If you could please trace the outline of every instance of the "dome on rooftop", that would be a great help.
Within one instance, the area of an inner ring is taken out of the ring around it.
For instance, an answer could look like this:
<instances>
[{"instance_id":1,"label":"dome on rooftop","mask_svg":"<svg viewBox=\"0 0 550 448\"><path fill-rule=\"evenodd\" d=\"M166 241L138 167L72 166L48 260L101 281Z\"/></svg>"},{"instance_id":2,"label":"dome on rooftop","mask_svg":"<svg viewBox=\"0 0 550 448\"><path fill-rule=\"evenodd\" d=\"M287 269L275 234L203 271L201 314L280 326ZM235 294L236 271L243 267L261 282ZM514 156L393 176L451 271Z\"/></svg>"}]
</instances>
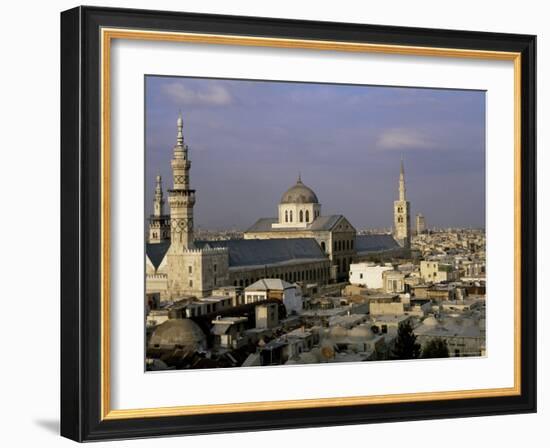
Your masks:
<instances>
[{"instance_id":1,"label":"dome on rooftop","mask_svg":"<svg viewBox=\"0 0 550 448\"><path fill-rule=\"evenodd\" d=\"M330 328L330 336L332 339L336 339L345 338L348 336L348 330L340 325L336 325Z\"/></svg>"},{"instance_id":2,"label":"dome on rooftop","mask_svg":"<svg viewBox=\"0 0 550 448\"><path fill-rule=\"evenodd\" d=\"M374 334L368 325L358 325L349 331L349 337L353 338L360 341L365 340L370 340L374 338Z\"/></svg>"},{"instance_id":3,"label":"dome on rooftop","mask_svg":"<svg viewBox=\"0 0 550 448\"><path fill-rule=\"evenodd\" d=\"M189 319L169 319L154 330L149 342L149 346L155 348L167 349L182 348L187 350L196 351L206 348L206 339L205 335L197 323Z\"/></svg>"},{"instance_id":4,"label":"dome on rooftop","mask_svg":"<svg viewBox=\"0 0 550 448\"><path fill-rule=\"evenodd\" d=\"M280 203L283 204L295 203L306 204L311 203L318 204L319 202L317 197L314 191L303 183L302 183L300 175L297 181L295 185L294 185L283 194Z\"/></svg>"},{"instance_id":5,"label":"dome on rooftop","mask_svg":"<svg viewBox=\"0 0 550 448\"><path fill-rule=\"evenodd\" d=\"M423 321L423 324L427 326L437 326L439 323L435 317L431 316L430 316Z\"/></svg>"}]
</instances>

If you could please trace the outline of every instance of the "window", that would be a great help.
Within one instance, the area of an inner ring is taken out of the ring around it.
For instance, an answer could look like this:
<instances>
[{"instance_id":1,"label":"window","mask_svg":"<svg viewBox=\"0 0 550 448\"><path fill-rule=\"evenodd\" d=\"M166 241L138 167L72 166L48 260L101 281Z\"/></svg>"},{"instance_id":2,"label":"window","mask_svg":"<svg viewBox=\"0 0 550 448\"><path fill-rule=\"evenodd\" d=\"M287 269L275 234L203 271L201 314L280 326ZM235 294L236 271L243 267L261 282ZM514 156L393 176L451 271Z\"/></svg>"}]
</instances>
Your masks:
<instances>
[{"instance_id":1,"label":"window","mask_svg":"<svg viewBox=\"0 0 550 448\"><path fill-rule=\"evenodd\" d=\"M309 212L307 209L306 213L305 217L306 215L306 222L309 222Z\"/></svg>"},{"instance_id":2,"label":"window","mask_svg":"<svg viewBox=\"0 0 550 448\"><path fill-rule=\"evenodd\" d=\"M321 242L321 247L324 253L325 251L326 253L326 247L325 242Z\"/></svg>"},{"instance_id":3,"label":"window","mask_svg":"<svg viewBox=\"0 0 550 448\"><path fill-rule=\"evenodd\" d=\"M293 222L293 214L292 210L288 213L291 213L289 214L290 218L290 222Z\"/></svg>"},{"instance_id":4,"label":"window","mask_svg":"<svg viewBox=\"0 0 550 448\"><path fill-rule=\"evenodd\" d=\"M300 210L299 215L299 221L302 222L303 222L303 212L304 211Z\"/></svg>"},{"instance_id":5,"label":"window","mask_svg":"<svg viewBox=\"0 0 550 448\"><path fill-rule=\"evenodd\" d=\"M217 273L217 264L214 264L213 268L215 273L216 271Z\"/></svg>"},{"instance_id":6,"label":"window","mask_svg":"<svg viewBox=\"0 0 550 448\"><path fill-rule=\"evenodd\" d=\"M288 210L285 210L285 222L288 222Z\"/></svg>"},{"instance_id":7,"label":"window","mask_svg":"<svg viewBox=\"0 0 550 448\"><path fill-rule=\"evenodd\" d=\"M193 287L193 280L189 280L189 287Z\"/></svg>"},{"instance_id":8,"label":"window","mask_svg":"<svg viewBox=\"0 0 550 448\"><path fill-rule=\"evenodd\" d=\"M192 274L192 266L189 266L188 269L188 273L191 274Z\"/></svg>"},{"instance_id":9,"label":"window","mask_svg":"<svg viewBox=\"0 0 550 448\"><path fill-rule=\"evenodd\" d=\"M360 280L361 279L363 279L363 275L361 272L359 275Z\"/></svg>"}]
</instances>

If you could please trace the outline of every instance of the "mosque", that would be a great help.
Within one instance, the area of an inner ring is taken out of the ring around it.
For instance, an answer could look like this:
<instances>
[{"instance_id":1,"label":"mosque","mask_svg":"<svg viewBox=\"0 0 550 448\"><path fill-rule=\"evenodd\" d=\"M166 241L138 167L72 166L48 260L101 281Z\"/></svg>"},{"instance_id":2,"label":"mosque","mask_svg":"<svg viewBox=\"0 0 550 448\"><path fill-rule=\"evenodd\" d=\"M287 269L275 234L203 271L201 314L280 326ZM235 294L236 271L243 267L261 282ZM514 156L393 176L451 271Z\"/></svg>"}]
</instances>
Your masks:
<instances>
[{"instance_id":1,"label":"mosque","mask_svg":"<svg viewBox=\"0 0 550 448\"><path fill-rule=\"evenodd\" d=\"M284 281L323 285L347 280L350 264L377 254L392 256L405 256L409 253L411 229L410 218L410 204L406 199L404 168L401 160L399 183L399 199L394 202L394 234L358 235L352 224L342 215L321 215L321 205L315 192L303 183L301 177L282 195L278 208L278 217L259 218L244 234L244 238L216 241L196 241L193 234L195 190L191 189L189 176L191 165L188 145L184 142L182 114L177 118L177 136L172 159L173 188L168 190L169 214L165 210L165 203L161 177L157 175L152 216L149 217L149 229L146 247L146 292L159 292L162 300L170 300L187 296L206 297L214 290L226 286L245 287L262 278L278 278Z\"/></svg>"}]
</instances>

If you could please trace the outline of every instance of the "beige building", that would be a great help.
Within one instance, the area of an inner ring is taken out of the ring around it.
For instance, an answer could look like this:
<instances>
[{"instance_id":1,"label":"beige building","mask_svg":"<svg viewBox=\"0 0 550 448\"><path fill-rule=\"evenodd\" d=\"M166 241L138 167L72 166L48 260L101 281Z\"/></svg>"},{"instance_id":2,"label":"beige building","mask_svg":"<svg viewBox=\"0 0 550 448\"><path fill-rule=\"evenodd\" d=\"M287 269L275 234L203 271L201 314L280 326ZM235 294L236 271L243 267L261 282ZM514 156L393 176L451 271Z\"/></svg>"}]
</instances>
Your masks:
<instances>
[{"instance_id":1,"label":"beige building","mask_svg":"<svg viewBox=\"0 0 550 448\"><path fill-rule=\"evenodd\" d=\"M426 230L426 226L425 217L421 214L420 213L416 215L416 232L418 235L424 233Z\"/></svg>"},{"instance_id":2,"label":"beige building","mask_svg":"<svg viewBox=\"0 0 550 448\"><path fill-rule=\"evenodd\" d=\"M441 263L437 261L427 260L423 260L420 264L420 275L421 279L425 282L438 283L448 281L453 281L458 279L458 273L453 267L453 266L447 263Z\"/></svg>"},{"instance_id":3,"label":"beige building","mask_svg":"<svg viewBox=\"0 0 550 448\"><path fill-rule=\"evenodd\" d=\"M321 216L321 205L314 191L303 183L299 176L297 182L283 194L278 207L278 218L261 218L244 233L244 239L278 239L311 238L315 240L329 259L331 263L331 280L338 280L347 279L347 272L356 252L355 248L356 230L344 216L340 215Z\"/></svg>"}]
</instances>

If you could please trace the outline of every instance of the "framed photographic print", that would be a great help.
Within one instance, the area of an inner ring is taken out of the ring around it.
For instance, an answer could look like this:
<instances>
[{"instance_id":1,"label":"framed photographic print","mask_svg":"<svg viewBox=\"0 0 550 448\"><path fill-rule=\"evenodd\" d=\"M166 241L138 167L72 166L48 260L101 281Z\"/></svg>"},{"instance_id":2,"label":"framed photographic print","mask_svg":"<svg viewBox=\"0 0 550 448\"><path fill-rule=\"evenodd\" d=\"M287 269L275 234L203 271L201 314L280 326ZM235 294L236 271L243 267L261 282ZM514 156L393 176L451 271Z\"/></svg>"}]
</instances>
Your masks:
<instances>
[{"instance_id":1,"label":"framed photographic print","mask_svg":"<svg viewBox=\"0 0 550 448\"><path fill-rule=\"evenodd\" d=\"M535 36L119 9L80 7L61 13L62 323L61 434L80 441L536 412Z\"/></svg>"}]
</instances>

